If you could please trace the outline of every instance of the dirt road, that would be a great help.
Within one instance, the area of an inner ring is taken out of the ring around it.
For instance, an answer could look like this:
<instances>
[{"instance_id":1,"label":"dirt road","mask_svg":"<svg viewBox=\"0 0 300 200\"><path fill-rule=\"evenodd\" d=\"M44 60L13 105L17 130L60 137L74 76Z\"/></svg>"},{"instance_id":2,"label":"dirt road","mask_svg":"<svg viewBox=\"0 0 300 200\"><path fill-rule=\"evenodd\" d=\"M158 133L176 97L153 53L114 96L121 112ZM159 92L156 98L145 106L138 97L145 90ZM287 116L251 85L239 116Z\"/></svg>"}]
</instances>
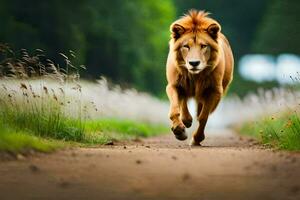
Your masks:
<instances>
[{"instance_id":1,"label":"dirt road","mask_svg":"<svg viewBox=\"0 0 300 200\"><path fill-rule=\"evenodd\" d=\"M0 161L0 200L27 199L88 199L102 199L106 200L115 199L173 199L195 199L199 200L220 199L250 199L276 199L281 200L300 199L300 154L275 151L264 149L226 130L216 131L208 131L204 146L190 149L185 142L177 142L171 134L170 135L134 142L96 148L68 150L48 155L40 155L13 161Z\"/></svg>"}]
</instances>

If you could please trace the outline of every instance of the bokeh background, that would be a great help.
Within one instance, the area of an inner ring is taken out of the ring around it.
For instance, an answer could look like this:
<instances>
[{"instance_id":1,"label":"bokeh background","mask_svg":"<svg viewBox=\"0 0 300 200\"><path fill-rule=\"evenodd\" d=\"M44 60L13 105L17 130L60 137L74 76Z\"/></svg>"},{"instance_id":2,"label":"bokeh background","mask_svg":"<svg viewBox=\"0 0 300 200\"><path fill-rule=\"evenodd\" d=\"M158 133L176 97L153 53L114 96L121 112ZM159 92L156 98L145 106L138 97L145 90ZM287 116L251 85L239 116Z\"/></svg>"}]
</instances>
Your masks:
<instances>
[{"instance_id":1,"label":"bokeh background","mask_svg":"<svg viewBox=\"0 0 300 200\"><path fill-rule=\"evenodd\" d=\"M39 1L27 0L0 0L0 43L6 43L16 50L26 48L30 53L37 49L43 49L51 59L58 63L62 62L59 56L59 52L65 53L72 49L76 54L76 65L84 64L88 69L81 75L88 79L94 79L103 76L123 87L135 88L140 91L145 91L160 97L165 97L165 63L168 49L169 31L170 24L176 19L192 8L209 11L212 17L219 21L222 26L222 31L228 38L232 45L236 62L235 78L230 90L230 94L236 94L242 97L250 92L255 92L259 87L268 88L298 84L298 72L300 68L300 19L299 15L300 5L299 0L254 0L250 1L230 0L137 0L80 0L76 1L64 0Z\"/></svg>"}]
</instances>

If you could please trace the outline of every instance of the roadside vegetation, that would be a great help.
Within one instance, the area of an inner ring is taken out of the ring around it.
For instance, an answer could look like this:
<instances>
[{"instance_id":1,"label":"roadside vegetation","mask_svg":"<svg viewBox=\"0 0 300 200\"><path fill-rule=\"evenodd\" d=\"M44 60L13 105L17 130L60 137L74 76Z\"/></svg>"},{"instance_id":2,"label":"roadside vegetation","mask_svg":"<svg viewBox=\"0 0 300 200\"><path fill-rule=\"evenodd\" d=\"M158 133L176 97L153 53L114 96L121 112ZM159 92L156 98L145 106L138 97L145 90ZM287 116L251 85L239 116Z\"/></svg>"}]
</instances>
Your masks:
<instances>
[{"instance_id":1,"label":"roadside vegetation","mask_svg":"<svg viewBox=\"0 0 300 200\"><path fill-rule=\"evenodd\" d=\"M260 101L256 101L257 103L261 103L261 109L263 112L263 114L261 113L254 118L256 120L245 120L243 124L237 129L241 133L255 138L264 145L278 149L286 150L299 151L300 149L300 118L298 99L299 101L298 95L296 91L289 91L283 92L281 89L281 92L268 93L268 101L263 98L259 97ZM255 105L248 102L247 106L258 109ZM279 100L277 103L276 99Z\"/></svg>"},{"instance_id":2,"label":"roadside vegetation","mask_svg":"<svg viewBox=\"0 0 300 200\"><path fill-rule=\"evenodd\" d=\"M52 151L56 149L74 145L85 146L96 145L110 143L115 140L133 139L137 137L145 137L163 133L168 131L164 124L152 123L141 120L125 119L112 113L104 115L101 105L97 105L94 101L84 98L83 87L80 78L80 70L86 68L83 66L77 67L73 66L70 57L75 58L74 53L70 51L70 55L59 54L64 60L65 66L61 67L57 65L52 61L46 58L42 50L37 50L34 55L30 55L26 50L21 50L20 54L16 54L7 46L3 45L1 50L2 54L2 61L0 61L0 151L20 152L32 149L39 151L46 152ZM105 98L109 95L104 95L99 98Z\"/></svg>"},{"instance_id":3,"label":"roadside vegetation","mask_svg":"<svg viewBox=\"0 0 300 200\"><path fill-rule=\"evenodd\" d=\"M241 134L246 134L254 137L258 139L262 143L266 145L280 149L289 150L300 150L300 118L299 113L295 113L291 114L284 114L278 117L268 117L263 119L259 122L253 122L244 124L240 130Z\"/></svg>"},{"instance_id":4,"label":"roadside vegetation","mask_svg":"<svg viewBox=\"0 0 300 200\"><path fill-rule=\"evenodd\" d=\"M16 153L21 152L26 153L27 151L34 150L41 152L50 152L56 149L61 148L65 146L63 142L57 140L49 139L51 138L46 139L41 137L36 136L31 132L28 130L17 130L19 129L9 127L5 125L5 127L2 122L0 125L0 151L7 151L12 153Z\"/></svg>"}]
</instances>

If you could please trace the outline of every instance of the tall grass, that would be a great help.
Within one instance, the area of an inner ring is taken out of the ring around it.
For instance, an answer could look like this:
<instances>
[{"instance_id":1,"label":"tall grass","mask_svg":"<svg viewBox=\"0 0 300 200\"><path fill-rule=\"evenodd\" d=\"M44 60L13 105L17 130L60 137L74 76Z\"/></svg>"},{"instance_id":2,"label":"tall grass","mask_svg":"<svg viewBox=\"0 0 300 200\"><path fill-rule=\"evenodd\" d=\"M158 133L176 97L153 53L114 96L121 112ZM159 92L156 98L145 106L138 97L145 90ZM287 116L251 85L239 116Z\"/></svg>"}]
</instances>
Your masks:
<instances>
[{"instance_id":1,"label":"tall grass","mask_svg":"<svg viewBox=\"0 0 300 200\"><path fill-rule=\"evenodd\" d=\"M262 143L275 148L290 150L300 150L300 115L297 111L292 113L285 113L278 116L266 117L259 121L253 122L244 123L240 129L240 133L253 136L258 138Z\"/></svg>"},{"instance_id":2,"label":"tall grass","mask_svg":"<svg viewBox=\"0 0 300 200\"><path fill-rule=\"evenodd\" d=\"M294 108L296 109L299 105L300 93L298 90L294 90L290 88L274 88L270 90L266 90L260 89L256 93L252 93L242 98L237 97L232 95L227 97L223 100L214 114L210 117L211 125L220 127L233 126L251 121L259 120L265 117L270 117L275 114L283 113ZM226 116L226 118L223 117Z\"/></svg>"},{"instance_id":3,"label":"tall grass","mask_svg":"<svg viewBox=\"0 0 300 200\"><path fill-rule=\"evenodd\" d=\"M0 48L2 53L3 59L0 66L0 75L2 82L0 93L0 122L21 130L27 129L36 135L41 136L67 140L80 141L83 137L84 127L81 104L80 98L76 100L78 105L76 106L77 112L73 113L73 117L69 118L66 114L63 108L67 103L63 87L70 81L74 82L78 81L79 75L78 68L74 67L68 57L64 54L60 54L63 58L65 62L64 68L59 67L59 65L55 65L54 62L46 58L42 50L36 50L35 55L30 55L25 49L21 50L20 55L16 55L8 46L2 45ZM50 79L58 81L61 86L60 90L56 91L47 87L44 81L40 81L38 86L33 85L27 80L36 78L41 80ZM82 91L79 85L75 90L79 93ZM73 52L69 53L74 56Z\"/></svg>"},{"instance_id":4,"label":"tall grass","mask_svg":"<svg viewBox=\"0 0 300 200\"><path fill-rule=\"evenodd\" d=\"M236 127L240 133L255 137L263 144L276 148L290 150L300 150L300 116L299 99L300 95L298 91L294 89L282 89L275 89L266 91L260 90L258 95L251 95L242 100L231 100L231 103L239 113L234 112L228 115L230 121L229 125ZM231 114L233 117L230 119ZM226 107L228 110L230 107Z\"/></svg>"},{"instance_id":5,"label":"tall grass","mask_svg":"<svg viewBox=\"0 0 300 200\"><path fill-rule=\"evenodd\" d=\"M20 90L8 90L6 86L2 86L6 89L0 91L1 98L0 101L0 122L4 123L17 128L20 130L27 129L31 130L36 135L68 140L79 141L83 138L84 126L83 118L80 114L72 118L69 118L62 107L67 103L57 94L53 90L49 92L46 86L41 85L42 92L38 93L34 92L32 87L30 84L20 83ZM81 109L79 104L77 109Z\"/></svg>"},{"instance_id":6,"label":"tall grass","mask_svg":"<svg viewBox=\"0 0 300 200\"><path fill-rule=\"evenodd\" d=\"M69 52L69 57L63 54L60 54L65 64L63 67L46 58L42 50L37 50L34 54L30 55L26 50L21 50L20 54L12 52L9 47L0 45L0 57L2 56L2 61L0 60L0 124L4 124L6 132L12 132L12 134L7 134L3 135L0 129L0 139L15 137L19 132L21 136L16 138L15 142L26 134L26 137L33 136L40 138L52 138L65 141L72 141L90 144L102 144L115 139L130 139L139 136L148 136L157 134L169 130L165 128L167 112L167 104L146 94L140 93L134 90L123 90L116 86L110 86L104 78L95 83L80 80L79 71L85 66L75 67L69 58L75 58L74 52ZM0 145L5 146L0 140Z\"/></svg>"}]
</instances>

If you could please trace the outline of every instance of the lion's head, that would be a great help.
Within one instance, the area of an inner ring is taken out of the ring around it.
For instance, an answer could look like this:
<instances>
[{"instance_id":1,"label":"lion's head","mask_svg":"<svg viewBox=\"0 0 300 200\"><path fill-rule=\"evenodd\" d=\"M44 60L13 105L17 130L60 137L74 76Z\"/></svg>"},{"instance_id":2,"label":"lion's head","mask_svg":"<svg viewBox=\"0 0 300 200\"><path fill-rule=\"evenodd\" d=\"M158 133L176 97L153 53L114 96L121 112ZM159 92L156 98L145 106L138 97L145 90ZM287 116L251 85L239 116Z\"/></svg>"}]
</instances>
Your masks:
<instances>
[{"instance_id":1,"label":"lion's head","mask_svg":"<svg viewBox=\"0 0 300 200\"><path fill-rule=\"evenodd\" d=\"M219 55L218 37L220 33L221 28L218 22L206 16L210 14L203 11L199 11L191 10L189 13L173 23L170 28L172 33L171 37L170 46L176 53L176 60L179 67L185 69L190 73L197 74L205 70L209 71L213 70L217 63Z\"/></svg>"}]
</instances>

